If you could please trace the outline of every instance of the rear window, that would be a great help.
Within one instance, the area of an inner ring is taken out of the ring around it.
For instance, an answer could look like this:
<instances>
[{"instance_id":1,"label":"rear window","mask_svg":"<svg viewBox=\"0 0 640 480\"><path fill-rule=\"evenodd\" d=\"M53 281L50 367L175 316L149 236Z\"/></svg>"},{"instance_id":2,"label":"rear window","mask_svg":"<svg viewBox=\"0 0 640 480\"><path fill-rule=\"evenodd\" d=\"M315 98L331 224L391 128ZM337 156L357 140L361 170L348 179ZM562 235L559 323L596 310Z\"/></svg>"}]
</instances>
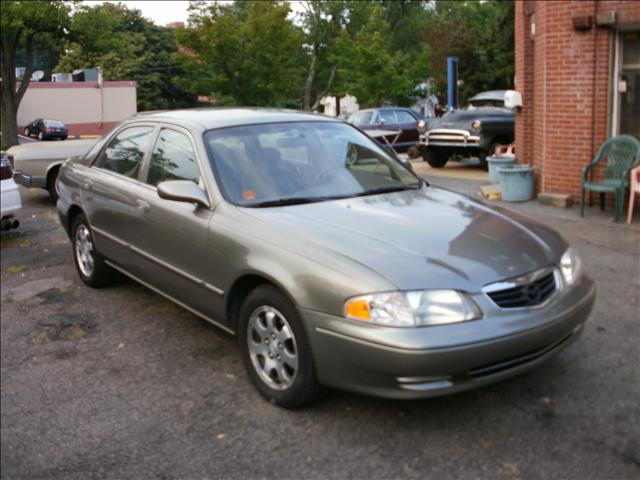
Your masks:
<instances>
[{"instance_id":1,"label":"rear window","mask_svg":"<svg viewBox=\"0 0 640 480\"><path fill-rule=\"evenodd\" d=\"M52 127L64 127L64 125L62 122L53 120L44 120L45 125Z\"/></svg>"},{"instance_id":2,"label":"rear window","mask_svg":"<svg viewBox=\"0 0 640 480\"><path fill-rule=\"evenodd\" d=\"M357 126L364 125L370 125L373 115L373 111L359 111L352 114L349 118L349 122Z\"/></svg>"}]
</instances>

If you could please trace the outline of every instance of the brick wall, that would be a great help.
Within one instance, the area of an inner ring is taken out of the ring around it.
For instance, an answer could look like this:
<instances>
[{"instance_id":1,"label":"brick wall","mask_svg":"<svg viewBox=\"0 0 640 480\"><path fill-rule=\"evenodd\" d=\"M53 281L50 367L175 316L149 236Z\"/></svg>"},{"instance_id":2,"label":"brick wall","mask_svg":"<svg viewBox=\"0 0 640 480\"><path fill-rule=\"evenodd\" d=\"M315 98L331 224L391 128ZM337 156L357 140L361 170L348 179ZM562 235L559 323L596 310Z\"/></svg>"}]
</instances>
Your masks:
<instances>
[{"instance_id":1,"label":"brick wall","mask_svg":"<svg viewBox=\"0 0 640 480\"><path fill-rule=\"evenodd\" d=\"M577 199L580 193L581 173L582 167L593 159L599 146L607 137L609 129L609 88L613 34L611 30L595 26L595 15L600 12L617 11L618 24L640 23L640 1L550 1L518 0L515 8L516 87L523 95L523 108L516 114L516 150L520 162L536 165L536 188L538 192L567 193ZM594 25L588 30L580 31L573 29L573 16L592 16ZM531 28L535 23L535 34Z\"/></svg>"}]
</instances>

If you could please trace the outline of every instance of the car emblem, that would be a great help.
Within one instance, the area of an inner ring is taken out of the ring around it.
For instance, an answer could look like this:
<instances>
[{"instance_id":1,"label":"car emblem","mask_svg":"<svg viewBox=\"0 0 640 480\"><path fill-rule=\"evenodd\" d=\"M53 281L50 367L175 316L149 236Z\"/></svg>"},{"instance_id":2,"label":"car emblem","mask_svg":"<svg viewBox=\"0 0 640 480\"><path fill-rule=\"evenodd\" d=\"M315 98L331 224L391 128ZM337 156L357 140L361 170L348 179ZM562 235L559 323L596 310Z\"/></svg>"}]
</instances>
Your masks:
<instances>
[{"instance_id":1,"label":"car emblem","mask_svg":"<svg viewBox=\"0 0 640 480\"><path fill-rule=\"evenodd\" d=\"M523 292L525 296L528 300L530 304L537 304L541 302L542 298L542 293L540 289L537 285L528 285L524 287Z\"/></svg>"}]
</instances>

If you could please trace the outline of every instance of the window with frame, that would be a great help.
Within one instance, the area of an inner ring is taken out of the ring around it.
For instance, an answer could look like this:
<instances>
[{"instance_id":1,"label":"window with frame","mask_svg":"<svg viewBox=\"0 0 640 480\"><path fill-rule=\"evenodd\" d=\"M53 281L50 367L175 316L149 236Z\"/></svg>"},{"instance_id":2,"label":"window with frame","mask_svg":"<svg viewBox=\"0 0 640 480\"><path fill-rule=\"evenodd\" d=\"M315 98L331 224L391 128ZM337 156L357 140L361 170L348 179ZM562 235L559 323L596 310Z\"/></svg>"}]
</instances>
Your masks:
<instances>
[{"instance_id":1,"label":"window with frame","mask_svg":"<svg viewBox=\"0 0 640 480\"><path fill-rule=\"evenodd\" d=\"M398 123L395 111L393 110L380 110L379 112L379 116L382 121L381 123L385 124L386 125L393 125Z\"/></svg>"},{"instance_id":2,"label":"window with frame","mask_svg":"<svg viewBox=\"0 0 640 480\"><path fill-rule=\"evenodd\" d=\"M149 145L154 128L150 126L140 126L127 128L119 133L112 139L96 161L95 166L107 170L132 178L137 178L140 170L140 165Z\"/></svg>"},{"instance_id":3,"label":"window with frame","mask_svg":"<svg viewBox=\"0 0 640 480\"><path fill-rule=\"evenodd\" d=\"M408 112L404 110L397 110L396 112L398 120L398 123L403 124L410 123L414 123L418 121Z\"/></svg>"},{"instance_id":4,"label":"window with frame","mask_svg":"<svg viewBox=\"0 0 640 480\"><path fill-rule=\"evenodd\" d=\"M201 185L200 173L192 143L189 137L183 133L170 129L162 129L159 135L150 160L146 183L155 186L164 181L173 180L189 180Z\"/></svg>"}]
</instances>

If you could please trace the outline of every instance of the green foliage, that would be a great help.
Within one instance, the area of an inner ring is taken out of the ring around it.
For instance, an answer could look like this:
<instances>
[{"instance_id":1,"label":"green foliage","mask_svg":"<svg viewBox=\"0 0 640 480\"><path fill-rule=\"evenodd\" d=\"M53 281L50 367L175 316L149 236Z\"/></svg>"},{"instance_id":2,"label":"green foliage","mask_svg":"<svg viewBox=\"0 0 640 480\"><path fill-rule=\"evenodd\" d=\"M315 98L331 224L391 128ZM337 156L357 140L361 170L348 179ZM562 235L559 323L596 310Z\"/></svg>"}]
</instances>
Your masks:
<instances>
[{"instance_id":1,"label":"green foliage","mask_svg":"<svg viewBox=\"0 0 640 480\"><path fill-rule=\"evenodd\" d=\"M302 93L303 71L301 64L303 57L301 30L287 19L289 12L289 4L266 1L251 1L231 4L207 4L200 2L191 5L190 24L191 28L178 34L181 44L194 52L202 66L203 71L208 73L206 82L201 82L200 86L211 90L199 92L215 97L220 104L299 107Z\"/></svg>"},{"instance_id":2,"label":"green foliage","mask_svg":"<svg viewBox=\"0 0 640 480\"><path fill-rule=\"evenodd\" d=\"M335 90L338 95L349 93L356 96L361 107L376 106L386 103L401 105L410 105L415 99L415 89L418 84L426 79L428 70L428 50L419 44L410 52L394 48L394 38L391 25L385 18L385 11L378 4L360 4L354 11L361 15L366 12L366 21L352 37L347 29L343 29L338 37L332 61L338 65L338 86Z\"/></svg>"},{"instance_id":3,"label":"green foliage","mask_svg":"<svg viewBox=\"0 0 640 480\"><path fill-rule=\"evenodd\" d=\"M432 70L436 91L441 99L445 99L447 82L446 57L452 55L460 56L459 73L462 84L460 88L460 97L463 101L478 92L493 89L511 88L513 83L514 69L514 3L510 1L450 1L438 0L430 10L422 39L431 48Z\"/></svg>"},{"instance_id":4,"label":"green foliage","mask_svg":"<svg viewBox=\"0 0 640 480\"><path fill-rule=\"evenodd\" d=\"M178 53L178 47L175 30L157 26L143 17L138 10L131 10L120 4L105 3L94 7L82 6L74 13L69 32L69 43L65 54L60 57L56 70L66 72L81 68L103 67L105 80L135 80L137 85L138 110L168 109L193 106L196 102L196 96L185 88L184 80L187 75L185 69L188 60Z\"/></svg>"}]
</instances>

